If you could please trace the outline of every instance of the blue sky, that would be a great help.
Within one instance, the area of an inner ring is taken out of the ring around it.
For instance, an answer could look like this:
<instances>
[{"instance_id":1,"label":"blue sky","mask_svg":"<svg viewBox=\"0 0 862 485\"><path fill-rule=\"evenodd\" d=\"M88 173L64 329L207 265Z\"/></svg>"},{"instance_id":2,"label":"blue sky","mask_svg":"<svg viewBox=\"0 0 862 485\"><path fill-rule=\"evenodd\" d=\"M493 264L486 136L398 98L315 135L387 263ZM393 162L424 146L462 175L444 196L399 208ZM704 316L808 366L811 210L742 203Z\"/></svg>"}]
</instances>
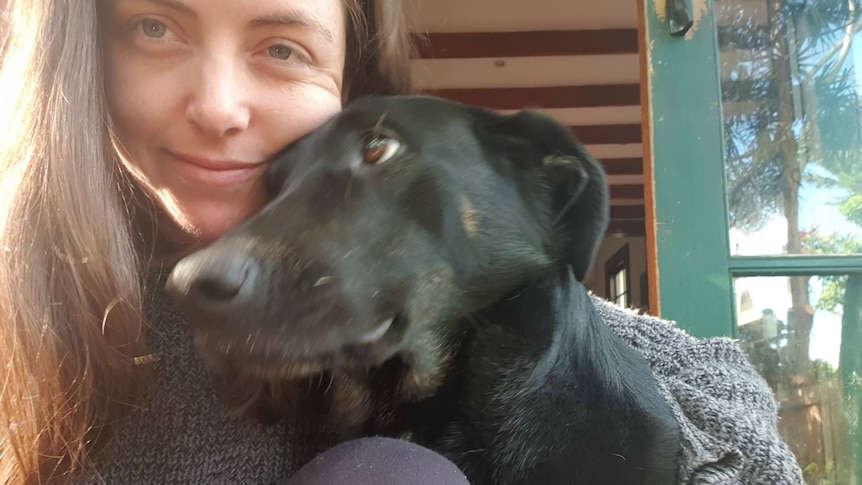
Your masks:
<instances>
[{"instance_id":1,"label":"blue sky","mask_svg":"<svg viewBox=\"0 0 862 485\"><path fill-rule=\"evenodd\" d=\"M862 228L849 222L838 212L837 201L848 193L842 189L829 189L804 186L800 190L799 220L801 229L808 230L817 227L824 234L838 233L844 235L852 234L862 240ZM790 305L786 277L739 278L736 282L736 292L741 293L744 289L751 294L755 309L742 320L758 315L764 309L769 308L775 311L779 319L786 321L786 312ZM747 235L731 230L731 244L734 254L781 254L786 240L786 220L779 214L758 233ZM841 332L841 316L818 310L815 314L809 349L811 358L824 360L837 367ZM854 66L862 66L862 35L857 35L853 44L849 61ZM819 278L811 278L810 283L811 303L815 305L820 296L821 287ZM862 69L855 69L858 91L862 96ZM810 170L817 171L818 167L810 165Z\"/></svg>"}]
</instances>

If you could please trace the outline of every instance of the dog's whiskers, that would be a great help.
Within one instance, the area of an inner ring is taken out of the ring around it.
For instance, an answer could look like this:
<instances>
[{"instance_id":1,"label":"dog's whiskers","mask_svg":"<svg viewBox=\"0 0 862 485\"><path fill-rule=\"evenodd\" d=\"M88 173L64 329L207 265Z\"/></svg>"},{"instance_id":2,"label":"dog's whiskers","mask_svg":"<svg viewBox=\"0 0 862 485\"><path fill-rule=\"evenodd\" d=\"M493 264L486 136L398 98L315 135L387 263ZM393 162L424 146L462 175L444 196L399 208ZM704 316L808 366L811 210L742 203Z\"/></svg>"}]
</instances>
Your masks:
<instances>
[{"instance_id":1,"label":"dog's whiskers","mask_svg":"<svg viewBox=\"0 0 862 485\"><path fill-rule=\"evenodd\" d=\"M462 453L466 455L469 454L483 453L487 451L486 447L481 449L477 449L467 450Z\"/></svg>"},{"instance_id":2,"label":"dog's whiskers","mask_svg":"<svg viewBox=\"0 0 862 485\"><path fill-rule=\"evenodd\" d=\"M323 394L325 395L328 394L328 393L332 387L334 381L334 377L332 373L329 373L329 377L330 377L328 385Z\"/></svg>"},{"instance_id":3,"label":"dog's whiskers","mask_svg":"<svg viewBox=\"0 0 862 485\"><path fill-rule=\"evenodd\" d=\"M385 110L378 119L374 126L372 130L372 137L379 137L382 133L382 126L385 119L388 115L389 111Z\"/></svg>"}]
</instances>

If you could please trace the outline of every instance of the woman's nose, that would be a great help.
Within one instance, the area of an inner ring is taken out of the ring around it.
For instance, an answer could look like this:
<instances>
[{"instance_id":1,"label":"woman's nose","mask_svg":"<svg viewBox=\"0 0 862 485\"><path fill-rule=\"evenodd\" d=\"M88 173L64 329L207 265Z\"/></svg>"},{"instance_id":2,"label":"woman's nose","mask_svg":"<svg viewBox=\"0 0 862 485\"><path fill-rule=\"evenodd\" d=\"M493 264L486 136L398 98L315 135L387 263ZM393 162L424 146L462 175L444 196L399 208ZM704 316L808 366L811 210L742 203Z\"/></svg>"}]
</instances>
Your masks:
<instances>
[{"instance_id":1,"label":"woman's nose","mask_svg":"<svg viewBox=\"0 0 862 485\"><path fill-rule=\"evenodd\" d=\"M198 67L186 111L187 119L207 136L219 138L248 129L250 118L250 107L248 102L249 82L241 68L222 58L201 62Z\"/></svg>"}]
</instances>

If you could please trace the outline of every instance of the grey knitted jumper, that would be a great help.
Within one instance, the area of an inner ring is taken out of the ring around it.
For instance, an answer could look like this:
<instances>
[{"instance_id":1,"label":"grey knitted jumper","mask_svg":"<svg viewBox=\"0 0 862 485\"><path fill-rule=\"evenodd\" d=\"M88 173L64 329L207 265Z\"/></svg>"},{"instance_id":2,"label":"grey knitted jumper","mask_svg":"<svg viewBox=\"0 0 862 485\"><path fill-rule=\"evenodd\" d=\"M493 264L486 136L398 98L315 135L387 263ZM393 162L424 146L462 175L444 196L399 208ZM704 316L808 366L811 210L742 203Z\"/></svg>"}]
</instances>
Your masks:
<instances>
[{"instance_id":1,"label":"grey knitted jumper","mask_svg":"<svg viewBox=\"0 0 862 485\"><path fill-rule=\"evenodd\" d=\"M160 292L147 301L150 348L161 357L153 365L157 377L136 411L116 426L116 436L93 460L93 467L75 483L142 484L263 484L281 483L292 474L291 438L283 426L265 426L252 419L233 417L222 403L213 386L212 377L197 357L187 323L171 306ZM617 308L598 297L594 300L602 317L621 338L642 353L650 363L682 427L684 449L683 484L802 484L801 472L789 450L777 434L776 404L768 387L730 338L695 340L667 322Z\"/></svg>"}]
</instances>

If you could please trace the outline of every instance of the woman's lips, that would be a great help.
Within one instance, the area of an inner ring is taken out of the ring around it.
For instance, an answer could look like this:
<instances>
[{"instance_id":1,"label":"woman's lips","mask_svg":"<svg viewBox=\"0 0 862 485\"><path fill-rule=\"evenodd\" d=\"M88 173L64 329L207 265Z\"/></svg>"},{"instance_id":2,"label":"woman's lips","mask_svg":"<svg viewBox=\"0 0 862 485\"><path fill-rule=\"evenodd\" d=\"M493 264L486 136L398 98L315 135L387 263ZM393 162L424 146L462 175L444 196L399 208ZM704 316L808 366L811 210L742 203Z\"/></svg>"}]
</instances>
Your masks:
<instances>
[{"instance_id":1,"label":"woman's lips","mask_svg":"<svg viewBox=\"0 0 862 485\"><path fill-rule=\"evenodd\" d=\"M168 152L173 161L174 168L178 174L188 181L199 184L227 187L243 184L258 178L265 167L265 163L253 162L245 162L230 160L218 160L188 155L172 152Z\"/></svg>"}]
</instances>

